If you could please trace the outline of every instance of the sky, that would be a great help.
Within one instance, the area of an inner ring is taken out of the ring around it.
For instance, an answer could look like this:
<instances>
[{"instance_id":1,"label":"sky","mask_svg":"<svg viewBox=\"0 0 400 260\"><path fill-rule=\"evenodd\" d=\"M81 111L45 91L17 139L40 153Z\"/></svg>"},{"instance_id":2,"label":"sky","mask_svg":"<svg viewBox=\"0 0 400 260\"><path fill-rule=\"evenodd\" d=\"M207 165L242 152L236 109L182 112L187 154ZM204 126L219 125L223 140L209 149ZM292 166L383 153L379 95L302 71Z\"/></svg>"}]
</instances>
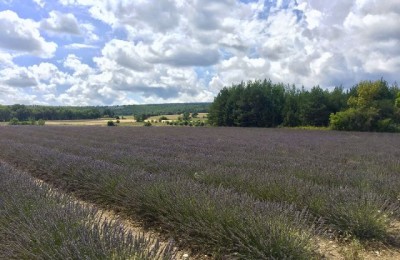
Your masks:
<instances>
[{"instance_id":1,"label":"sky","mask_svg":"<svg viewBox=\"0 0 400 260\"><path fill-rule=\"evenodd\" d=\"M72 105L76 106L192 102L211 102L222 88L242 81L265 79L306 88L318 85L325 89L341 85L347 89L362 80L375 80L383 78L391 84L400 78L400 5L399 0L233 0L39 0L0 0L0 104Z\"/></svg>"}]
</instances>

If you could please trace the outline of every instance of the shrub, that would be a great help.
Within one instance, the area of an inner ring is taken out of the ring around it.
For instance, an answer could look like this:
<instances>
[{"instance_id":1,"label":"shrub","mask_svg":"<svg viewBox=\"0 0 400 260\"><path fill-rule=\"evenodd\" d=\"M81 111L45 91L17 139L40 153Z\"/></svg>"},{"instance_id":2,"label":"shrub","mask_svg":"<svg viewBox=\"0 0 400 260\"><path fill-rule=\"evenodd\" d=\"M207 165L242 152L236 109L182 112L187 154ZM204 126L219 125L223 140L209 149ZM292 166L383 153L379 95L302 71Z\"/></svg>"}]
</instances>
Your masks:
<instances>
[{"instance_id":1,"label":"shrub","mask_svg":"<svg viewBox=\"0 0 400 260\"><path fill-rule=\"evenodd\" d=\"M111 120L110 119L107 123L107 126L116 126L116 124Z\"/></svg>"},{"instance_id":2,"label":"shrub","mask_svg":"<svg viewBox=\"0 0 400 260\"><path fill-rule=\"evenodd\" d=\"M148 121L144 123L144 126L148 127L152 126L152 123Z\"/></svg>"},{"instance_id":3,"label":"shrub","mask_svg":"<svg viewBox=\"0 0 400 260\"><path fill-rule=\"evenodd\" d=\"M9 121L9 125L19 125L20 123L18 119L14 117L15 118L13 118Z\"/></svg>"},{"instance_id":4,"label":"shrub","mask_svg":"<svg viewBox=\"0 0 400 260\"><path fill-rule=\"evenodd\" d=\"M159 123L160 122L163 120L167 120L169 119L165 116L161 116L159 119Z\"/></svg>"}]
</instances>

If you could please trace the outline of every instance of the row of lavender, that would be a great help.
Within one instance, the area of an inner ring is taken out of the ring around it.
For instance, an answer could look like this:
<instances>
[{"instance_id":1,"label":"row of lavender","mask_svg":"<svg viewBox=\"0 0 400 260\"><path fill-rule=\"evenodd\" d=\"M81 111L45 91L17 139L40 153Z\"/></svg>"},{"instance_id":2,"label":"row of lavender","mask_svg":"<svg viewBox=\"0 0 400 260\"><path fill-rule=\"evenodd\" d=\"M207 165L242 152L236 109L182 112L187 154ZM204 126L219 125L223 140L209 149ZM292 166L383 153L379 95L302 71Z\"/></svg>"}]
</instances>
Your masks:
<instances>
[{"instance_id":1,"label":"row of lavender","mask_svg":"<svg viewBox=\"0 0 400 260\"><path fill-rule=\"evenodd\" d=\"M384 241L390 236L390 223L399 217L398 189L400 191L399 164L400 147L398 135L380 134L296 131L290 130L242 129L126 128L117 129L81 127L77 128L10 128L2 130L0 157L31 171L38 176L94 202L113 207L129 215L139 216L150 225L160 225L183 243L188 243L193 247L219 249L221 254L234 254L259 258L267 256L309 256L313 252L311 237L317 233L315 225L342 235L352 235L362 239L378 239Z\"/></svg>"},{"instance_id":2,"label":"row of lavender","mask_svg":"<svg viewBox=\"0 0 400 260\"><path fill-rule=\"evenodd\" d=\"M162 249L157 241L146 238L142 235L135 235L128 231L116 220L100 218L99 212L93 208L76 202L69 197L55 192L47 185L36 181L25 173L4 164L0 164L0 259L157 259L172 259L175 254L171 244Z\"/></svg>"}]
</instances>

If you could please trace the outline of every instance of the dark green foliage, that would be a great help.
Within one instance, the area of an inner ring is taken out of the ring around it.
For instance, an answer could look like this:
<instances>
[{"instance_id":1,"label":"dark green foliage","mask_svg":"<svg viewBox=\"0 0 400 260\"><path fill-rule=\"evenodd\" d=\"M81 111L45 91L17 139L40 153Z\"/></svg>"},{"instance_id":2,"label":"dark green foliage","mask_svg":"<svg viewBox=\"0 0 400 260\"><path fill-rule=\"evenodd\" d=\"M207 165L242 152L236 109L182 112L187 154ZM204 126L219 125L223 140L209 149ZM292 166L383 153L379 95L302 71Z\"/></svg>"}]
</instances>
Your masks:
<instances>
[{"instance_id":1,"label":"dark green foliage","mask_svg":"<svg viewBox=\"0 0 400 260\"><path fill-rule=\"evenodd\" d=\"M210 103L173 103L169 104L164 104L140 105L124 106L130 112L126 115L133 114L148 114L152 116L161 115L165 114L166 115L181 114L185 112L198 113L204 113L208 112L209 107Z\"/></svg>"},{"instance_id":2,"label":"dark green foliage","mask_svg":"<svg viewBox=\"0 0 400 260\"><path fill-rule=\"evenodd\" d=\"M151 117L151 114L134 114L134 117L137 122L143 122L150 117Z\"/></svg>"},{"instance_id":3,"label":"dark green foliage","mask_svg":"<svg viewBox=\"0 0 400 260\"><path fill-rule=\"evenodd\" d=\"M282 112L284 104L284 86L281 84L274 84L270 81L264 80L245 83L243 82L230 88L226 88L222 89L212 104L210 108L208 119L211 125L226 126L248 126L271 127L277 126L281 124L283 120L282 116Z\"/></svg>"},{"instance_id":4,"label":"dark green foliage","mask_svg":"<svg viewBox=\"0 0 400 260\"><path fill-rule=\"evenodd\" d=\"M361 81L355 88L348 100L349 109L330 115L330 124L332 129L337 130L362 131L379 131L392 132L399 131L399 125L400 121L398 115L399 110L396 104L396 99L400 93L398 87L396 86L389 87L386 81L380 80L376 81Z\"/></svg>"},{"instance_id":5,"label":"dark green foliage","mask_svg":"<svg viewBox=\"0 0 400 260\"><path fill-rule=\"evenodd\" d=\"M168 120L169 119L165 116L161 116L159 119L159 123L160 122L164 120Z\"/></svg>"},{"instance_id":6,"label":"dark green foliage","mask_svg":"<svg viewBox=\"0 0 400 260\"><path fill-rule=\"evenodd\" d=\"M16 118L20 121L26 121L38 119L40 118L46 120L62 120L85 119L92 119L99 118L101 115L100 111L94 107L58 107L36 106L28 106L16 104L11 106L0 106L0 121L8 121L12 118Z\"/></svg>"},{"instance_id":7,"label":"dark green foliage","mask_svg":"<svg viewBox=\"0 0 400 260\"><path fill-rule=\"evenodd\" d=\"M134 115L139 116L144 115L144 120L151 116L167 114L181 114L185 112L198 113L207 112L210 105L210 103L178 103L176 104L165 104L143 105L108 106L106 107L97 106L79 107L70 107L40 106L29 106L17 104L10 106L4 106L0 105L0 122L9 120L14 117L21 121L26 121L30 118L35 119L41 118L45 120L65 120L88 119L96 119L102 117L114 118L117 115Z\"/></svg>"},{"instance_id":8,"label":"dark green foliage","mask_svg":"<svg viewBox=\"0 0 400 260\"><path fill-rule=\"evenodd\" d=\"M115 126L117 125L113 122L115 121L110 120L107 122L107 126Z\"/></svg>"},{"instance_id":9,"label":"dark green foliage","mask_svg":"<svg viewBox=\"0 0 400 260\"><path fill-rule=\"evenodd\" d=\"M15 118L13 118L9 121L9 125L19 125L20 123L18 119L14 117Z\"/></svg>"},{"instance_id":10,"label":"dark green foliage","mask_svg":"<svg viewBox=\"0 0 400 260\"><path fill-rule=\"evenodd\" d=\"M152 126L151 122L148 121L144 123L144 127L145 125L147 127Z\"/></svg>"},{"instance_id":11,"label":"dark green foliage","mask_svg":"<svg viewBox=\"0 0 400 260\"><path fill-rule=\"evenodd\" d=\"M323 90L319 87L313 87L310 92L303 92L303 95L305 95L304 99L301 105L301 109L302 125L317 126L327 126L329 123L329 116L332 112L329 108L329 97L330 93Z\"/></svg>"},{"instance_id":12,"label":"dark green foliage","mask_svg":"<svg viewBox=\"0 0 400 260\"><path fill-rule=\"evenodd\" d=\"M343 108L346 95L340 87L331 92L325 91L319 87L315 87L308 91L304 89L298 90L295 86L289 87L282 84L274 84L270 81L265 80L263 81L250 81L246 83L242 82L229 88L222 89L215 99L210 108L209 115L209 120L210 124L218 126L231 126L274 127L281 125L286 126L327 126L329 123L329 115Z\"/></svg>"},{"instance_id":13,"label":"dark green foliage","mask_svg":"<svg viewBox=\"0 0 400 260\"><path fill-rule=\"evenodd\" d=\"M45 120L41 119L39 119L37 123L39 126L44 126L45 124Z\"/></svg>"},{"instance_id":14,"label":"dark green foliage","mask_svg":"<svg viewBox=\"0 0 400 260\"><path fill-rule=\"evenodd\" d=\"M182 120L185 121L189 121L191 119L190 114L189 112L184 112L182 116Z\"/></svg>"},{"instance_id":15,"label":"dark green foliage","mask_svg":"<svg viewBox=\"0 0 400 260\"><path fill-rule=\"evenodd\" d=\"M399 88L395 85L391 87L383 80L373 82L363 81L345 93L343 87L336 87L331 91L324 90L317 86L308 91L303 88L301 90L280 84L272 84L271 81L263 81L254 81L244 82L221 90L210 107L209 116L209 124L217 126L231 126L274 127L281 125L293 127L298 126L326 126L331 125L332 129L338 130L383 131L395 132L399 130L400 116L400 104Z\"/></svg>"}]
</instances>

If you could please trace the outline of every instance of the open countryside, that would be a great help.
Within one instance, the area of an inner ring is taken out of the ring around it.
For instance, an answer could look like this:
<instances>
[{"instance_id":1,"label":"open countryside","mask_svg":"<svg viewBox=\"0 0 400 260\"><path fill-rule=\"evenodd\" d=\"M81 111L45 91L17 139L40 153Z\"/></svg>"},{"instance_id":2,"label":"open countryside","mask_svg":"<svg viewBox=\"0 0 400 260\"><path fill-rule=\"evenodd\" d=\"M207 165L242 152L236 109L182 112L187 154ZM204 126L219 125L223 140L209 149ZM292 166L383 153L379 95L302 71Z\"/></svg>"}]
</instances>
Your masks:
<instances>
[{"instance_id":1,"label":"open countryside","mask_svg":"<svg viewBox=\"0 0 400 260\"><path fill-rule=\"evenodd\" d=\"M164 260L400 260L400 89L399 85L400 57L400 0L349 0L343 1L311 0L143 0L139 1L35 0L3 0L0 6L0 259L47 260L59 259Z\"/></svg>"}]
</instances>

